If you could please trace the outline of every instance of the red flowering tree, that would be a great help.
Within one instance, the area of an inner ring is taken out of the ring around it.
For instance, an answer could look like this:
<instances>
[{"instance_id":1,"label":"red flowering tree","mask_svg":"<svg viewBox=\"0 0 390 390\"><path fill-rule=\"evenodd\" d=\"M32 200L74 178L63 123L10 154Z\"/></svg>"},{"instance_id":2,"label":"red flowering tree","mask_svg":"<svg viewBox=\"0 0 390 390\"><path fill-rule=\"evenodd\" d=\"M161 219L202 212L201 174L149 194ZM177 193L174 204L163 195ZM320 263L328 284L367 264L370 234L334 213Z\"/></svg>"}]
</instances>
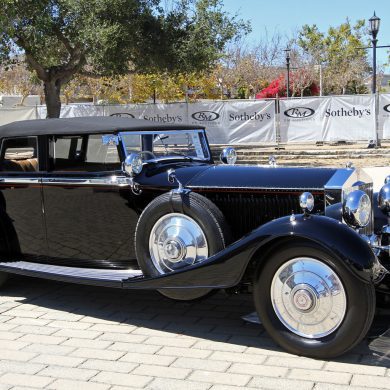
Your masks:
<instances>
[{"instance_id":1,"label":"red flowering tree","mask_svg":"<svg viewBox=\"0 0 390 390\"><path fill-rule=\"evenodd\" d=\"M314 96L319 95L319 88L317 84L313 79L311 72L304 68L295 71L290 73L290 83L289 88L290 96ZM278 78L273 80L268 86L263 89L256 95L256 99L272 98L281 97L286 97L286 83L284 75L280 75Z\"/></svg>"},{"instance_id":2,"label":"red flowering tree","mask_svg":"<svg viewBox=\"0 0 390 390\"><path fill-rule=\"evenodd\" d=\"M281 97L286 96L286 85L285 80L283 75L281 75L276 79L275 79L266 87L256 94L256 99L271 98L276 98L277 96Z\"/></svg>"}]
</instances>

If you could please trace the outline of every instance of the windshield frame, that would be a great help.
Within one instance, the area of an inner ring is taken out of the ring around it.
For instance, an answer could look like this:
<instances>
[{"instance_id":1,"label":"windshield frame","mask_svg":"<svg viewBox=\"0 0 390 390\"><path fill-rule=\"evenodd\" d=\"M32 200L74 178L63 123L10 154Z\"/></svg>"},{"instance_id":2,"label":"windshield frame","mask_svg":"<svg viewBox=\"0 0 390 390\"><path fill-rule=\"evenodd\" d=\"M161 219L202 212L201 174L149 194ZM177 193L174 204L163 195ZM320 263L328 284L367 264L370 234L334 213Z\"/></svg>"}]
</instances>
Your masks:
<instances>
[{"instance_id":1,"label":"windshield frame","mask_svg":"<svg viewBox=\"0 0 390 390\"><path fill-rule=\"evenodd\" d=\"M157 130L139 131L122 131L118 133L119 142L120 142L123 153L126 158L129 154L126 148L126 144L124 140L123 136L130 135L138 135L140 138L140 142L141 150L142 152L143 145L142 136L154 134L155 135L180 134L201 134L201 137L199 137L202 147L208 153L208 157L187 156L183 155L173 155L159 156L155 159L145 159L144 163L156 162L166 160L190 160L206 162L212 162L212 156L205 129L194 129L186 130L188 129L179 130L163 130L155 129Z\"/></svg>"}]
</instances>

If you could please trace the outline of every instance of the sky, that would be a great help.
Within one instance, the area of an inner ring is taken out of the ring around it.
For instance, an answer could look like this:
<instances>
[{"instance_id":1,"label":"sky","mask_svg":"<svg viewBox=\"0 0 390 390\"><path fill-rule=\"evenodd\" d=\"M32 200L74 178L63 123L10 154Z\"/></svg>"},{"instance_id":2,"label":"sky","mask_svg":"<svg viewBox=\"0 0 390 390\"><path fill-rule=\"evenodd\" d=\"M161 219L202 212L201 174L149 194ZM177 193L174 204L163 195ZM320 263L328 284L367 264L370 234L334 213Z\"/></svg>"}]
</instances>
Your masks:
<instances>
[{"instance_id":1,"label":"sky","mask_svg":"<svg viewBox=\"0 0 390 390\"><path fill-rule=\"evenodd\" d=\"M305 24L316 24L321 32L326 32L330 26L337 26L344 22L348 17L353 25L359 19L364 19L368 21L375 11L377 16L381 18L380 29L378 35L378 45L390 45L390 0L287 0L224 0L224 9L233 14L238 13L243 20L251 20L252 32L248 37L248 41L255 43L263 35L265 30L271 35L275 32L291 37L295 31ZM378 65L386 63L388 48L377 49L377 59ZM386 69L386 73L390 73L390 65Z\"/></svg>"}]
</instances>

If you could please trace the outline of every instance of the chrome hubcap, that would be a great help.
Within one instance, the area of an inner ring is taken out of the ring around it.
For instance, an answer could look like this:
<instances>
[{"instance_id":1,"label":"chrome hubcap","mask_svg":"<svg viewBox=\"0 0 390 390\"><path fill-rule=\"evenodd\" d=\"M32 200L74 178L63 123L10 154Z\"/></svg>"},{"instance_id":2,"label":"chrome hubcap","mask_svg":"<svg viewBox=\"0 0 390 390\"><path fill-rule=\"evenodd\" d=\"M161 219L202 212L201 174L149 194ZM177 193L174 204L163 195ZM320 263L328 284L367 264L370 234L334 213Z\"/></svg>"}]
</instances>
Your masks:
<instances>
[{"instance_id":1,"label":"chrome hubcap","mask_svg":"<svg viewBox=\"0 0 390 390\"><path fill-rule=\"evenodd\" d=\"M292 332L305 338L321 338L333 333L341 324L345 316L347 302L345 290L339 277L329 266L318 260L310 258L295 258L282 265L276 272L271 285L271 297L273 308L280 321Z\"/></svg>"},{"instance_id":2,"label":"chrome hubcap","mask_svg":"<svg viewBox=\"0 0 390 390\"><path fill-rule=\"evenodd\" d=\"M160 218L153 227L150 235L149 244L149 250L154 265L161 274L177 270L185 266L191 265L202 261L208 257L208 246L206 238L201 228L197 222L187 215L176 213L170 213Z\"/></svg>"}]
</instances>

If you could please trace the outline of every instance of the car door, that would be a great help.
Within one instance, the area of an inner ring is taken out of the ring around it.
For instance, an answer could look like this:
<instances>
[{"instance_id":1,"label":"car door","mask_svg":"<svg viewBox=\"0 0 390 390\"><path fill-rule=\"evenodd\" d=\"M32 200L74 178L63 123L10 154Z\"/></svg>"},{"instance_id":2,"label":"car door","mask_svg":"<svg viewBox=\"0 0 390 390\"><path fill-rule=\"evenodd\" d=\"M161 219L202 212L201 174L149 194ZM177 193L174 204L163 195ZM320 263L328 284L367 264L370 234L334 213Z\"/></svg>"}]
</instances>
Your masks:
<instances>
[{"instance_id":1,"label":"car door","mask_svg":"<svg viewBox=\"0 0 390 390\"><path fill-rule=\"evenodd\" d=\"M132 194L125 175L122 171L118 147L114 144L103 144L101 135L83 135L49 137L49 172L42 178L49 254L54 262L71 266L104 267L114 268L127 267L133 263L135 257L134 252L133 238L138 216L132 207Z\"/></svg>"},{"instance_id":2,"label":"car door","mask_svg":"<svg viewBox=\"0 0 390 390\"><path fill-rule=\"evenodd\" d=\"M45 256L47 252L41 188L41 175L42 163L39 152L38 143L42 144L38 137L12 137L2 139L0 155L0 222L1 233L0 246L1 255L6 256L13 255L34 256Z\"/></svg>"}]
</instances>

